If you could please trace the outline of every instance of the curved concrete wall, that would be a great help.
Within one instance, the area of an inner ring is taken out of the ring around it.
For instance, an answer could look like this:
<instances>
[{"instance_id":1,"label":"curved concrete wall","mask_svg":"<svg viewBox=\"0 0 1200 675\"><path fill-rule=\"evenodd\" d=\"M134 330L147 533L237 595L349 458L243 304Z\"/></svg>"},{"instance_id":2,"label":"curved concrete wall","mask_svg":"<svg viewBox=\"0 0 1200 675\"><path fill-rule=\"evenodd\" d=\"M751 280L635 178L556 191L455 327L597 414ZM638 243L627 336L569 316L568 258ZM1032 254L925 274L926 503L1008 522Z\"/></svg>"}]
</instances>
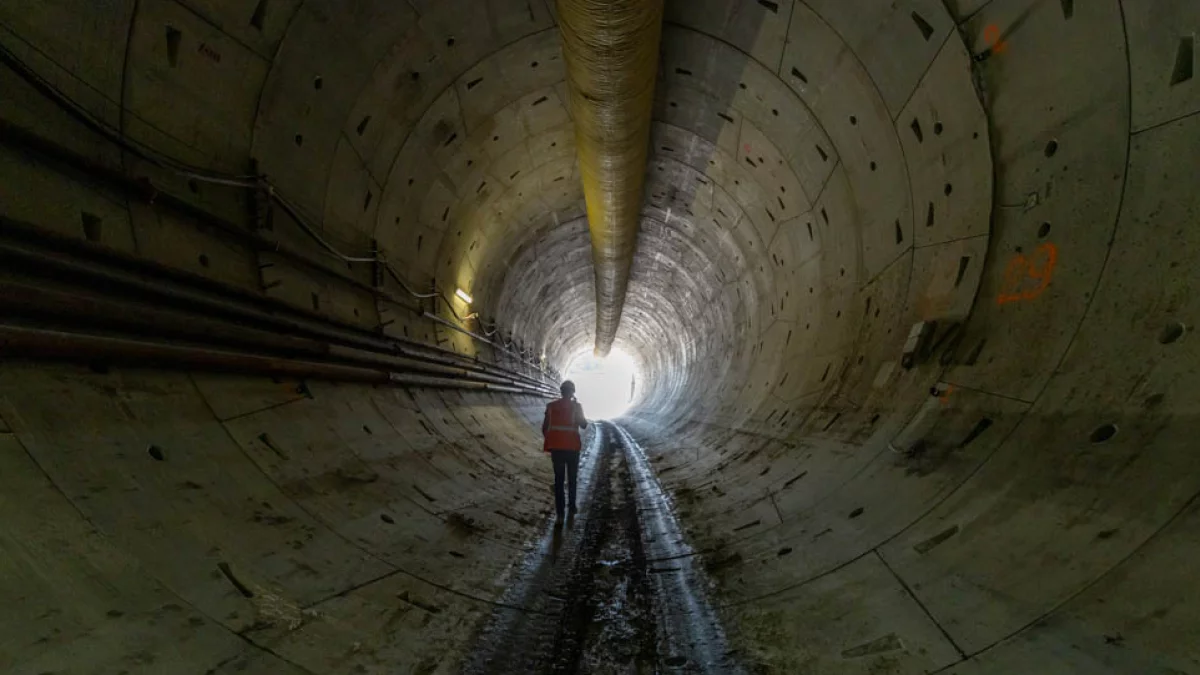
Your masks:
<instances>
[{"instance_id":1,"label":"curved concrete wall","mask_svg":"<svg viewBox=\"0 0 1200 675\"><path fill-rule=\"evenodd\" d=\"M668 2L641 237L618 343L642 363L647 392L627 426L648 450L718 585L728 626L744 660L778 672L1200 672L1200 616L1192 603L1200 461L1192 448L1197 371L1193 178L1200 141L1200 81L1192 76L1200 14L1189 2L877 2ZM547 508L545 462L537 451L538 400L156 372L110 371L6 362L0 370L4 497L3 670L17 672L448 672ZM71 3L43 0L0 7L2 45L101 122L143 147L224 175L262 172L331 245L354 256L379 246L412 287L464 288L504 335L559 366L593 341L592 271L554 19L545 3L513 0L381 2L117 0L82 12ZM504 363L510 356L363 291L370 265L332 261L280 211L269 235L328 266L320 276L0 143L0 213L369 327ZM167 170L101 140L6 68L2 118L234 222L247 222L246 192ZM936 322L929 350L909 369L899 363L911 327Z\"/></svg>"}]
</instances>

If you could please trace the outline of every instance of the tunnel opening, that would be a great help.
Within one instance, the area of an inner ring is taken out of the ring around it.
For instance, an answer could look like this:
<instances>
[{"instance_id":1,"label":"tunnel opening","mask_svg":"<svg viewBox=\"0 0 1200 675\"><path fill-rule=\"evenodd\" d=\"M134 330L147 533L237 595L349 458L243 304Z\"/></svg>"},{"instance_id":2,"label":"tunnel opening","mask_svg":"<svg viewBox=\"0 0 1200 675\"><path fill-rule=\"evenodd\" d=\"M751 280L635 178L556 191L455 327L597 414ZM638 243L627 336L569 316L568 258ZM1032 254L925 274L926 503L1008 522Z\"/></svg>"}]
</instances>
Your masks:
<instances>
[{"instance_id":1,"label":"tunnel opening","mask_svg":"<svg viewBox=\"0 0 1200 675\"><path fill-rule=\"evenodd\" d=\"M634 405L646 385L639 373L636 359L619 347L614 347L607 356L596 356L593 350L583 350L571 359L565 371L565 379L573 381L577 388L576 398L580 402L589 418L604 420L613 420L619 418Z\"/></svg>"}]
</instances>

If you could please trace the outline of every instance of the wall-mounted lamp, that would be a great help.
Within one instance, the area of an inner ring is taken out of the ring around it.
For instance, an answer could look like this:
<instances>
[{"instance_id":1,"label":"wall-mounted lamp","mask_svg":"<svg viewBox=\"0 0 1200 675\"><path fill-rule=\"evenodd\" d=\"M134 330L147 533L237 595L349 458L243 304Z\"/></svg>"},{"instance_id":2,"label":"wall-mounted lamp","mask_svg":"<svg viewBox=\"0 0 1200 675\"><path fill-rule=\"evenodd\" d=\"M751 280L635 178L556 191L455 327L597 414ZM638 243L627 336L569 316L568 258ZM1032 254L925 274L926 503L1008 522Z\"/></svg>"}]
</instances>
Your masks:
<instances>
[{"instance_id":1,"label":"wall-mounted lamp","mask_svg":"<svg viewBox=\"0 0 1200 675\"><path fill-rule=\"evenodd\" d=\"M455 293L456 296L468 304L471 304L473 301L472 296L470 295L462 289L458 288Z\"/></svg>"}]
</instances>

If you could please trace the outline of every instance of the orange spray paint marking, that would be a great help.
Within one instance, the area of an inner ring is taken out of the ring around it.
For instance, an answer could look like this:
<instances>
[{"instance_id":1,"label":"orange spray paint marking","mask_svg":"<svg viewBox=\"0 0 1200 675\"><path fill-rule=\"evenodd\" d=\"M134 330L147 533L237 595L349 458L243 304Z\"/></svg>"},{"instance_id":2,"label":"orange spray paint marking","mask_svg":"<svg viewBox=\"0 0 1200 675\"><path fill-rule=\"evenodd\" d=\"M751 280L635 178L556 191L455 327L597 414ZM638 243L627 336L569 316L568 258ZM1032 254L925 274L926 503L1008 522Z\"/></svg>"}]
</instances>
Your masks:
<instances>
[{"instance_id":1,"label":"orange spray paint marking","mask_svg":"<svg viewBox=\"0 0 1200 675\"><path fill-rule=\"evenodd\" d=\"M1028 257L1021 253L1016 253L1009 261L1005 269L1001 290L997 297L997 303L1003 305L1011 302L1034 299L1041 295L1050 283L1057 258L1057 247L1051 243L1045 243L1040 246Z\"/></svg>"},{"instance_id":2,"label":"orange spray paint marking","mask_svg":"<svg viewBox=\"0 0 1200 675\"><path fill-rule=\"evenodd\" d=\"M1000 28L995 24L989 24L984 29L983 37L992 53L997 54L1002 54L1007 48L1007 42L1003 40Z\"/></svg>"},{"instance_id":3,"label":"orange spray paint marking","mask_svg":"<svg viewBox=\"0 0 1200 675\"><path fill-rule=\"evenodd\" d=\"M954 390L955 388L953 384L948 384L945 389L938 398L942 404L948 404L950 395Z\"/></svg>"}]
</instances>

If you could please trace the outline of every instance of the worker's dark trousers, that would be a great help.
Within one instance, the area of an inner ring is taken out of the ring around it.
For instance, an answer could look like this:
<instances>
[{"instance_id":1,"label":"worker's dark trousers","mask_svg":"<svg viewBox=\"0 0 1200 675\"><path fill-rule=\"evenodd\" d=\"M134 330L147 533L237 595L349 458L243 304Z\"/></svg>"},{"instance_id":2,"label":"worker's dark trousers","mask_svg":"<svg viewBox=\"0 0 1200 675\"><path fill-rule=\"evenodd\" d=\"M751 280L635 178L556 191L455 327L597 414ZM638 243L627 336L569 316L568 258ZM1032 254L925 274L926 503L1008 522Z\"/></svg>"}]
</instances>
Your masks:
<instances>
[{"instance_id":1,"label":"worker's dark trousers","mask_svg":"<svg viewBox=\"0 0 1200 675\"><path fill-rule=\"evenodd\" d=\"M567 482L568 504L572 510L576 507L577 478L580 455L580 451L562 450L551 450L550 453L553 464L555 477L554 488L556 511L560 517L564 512L564 474Z\"/></svg>"}]
</instances>

